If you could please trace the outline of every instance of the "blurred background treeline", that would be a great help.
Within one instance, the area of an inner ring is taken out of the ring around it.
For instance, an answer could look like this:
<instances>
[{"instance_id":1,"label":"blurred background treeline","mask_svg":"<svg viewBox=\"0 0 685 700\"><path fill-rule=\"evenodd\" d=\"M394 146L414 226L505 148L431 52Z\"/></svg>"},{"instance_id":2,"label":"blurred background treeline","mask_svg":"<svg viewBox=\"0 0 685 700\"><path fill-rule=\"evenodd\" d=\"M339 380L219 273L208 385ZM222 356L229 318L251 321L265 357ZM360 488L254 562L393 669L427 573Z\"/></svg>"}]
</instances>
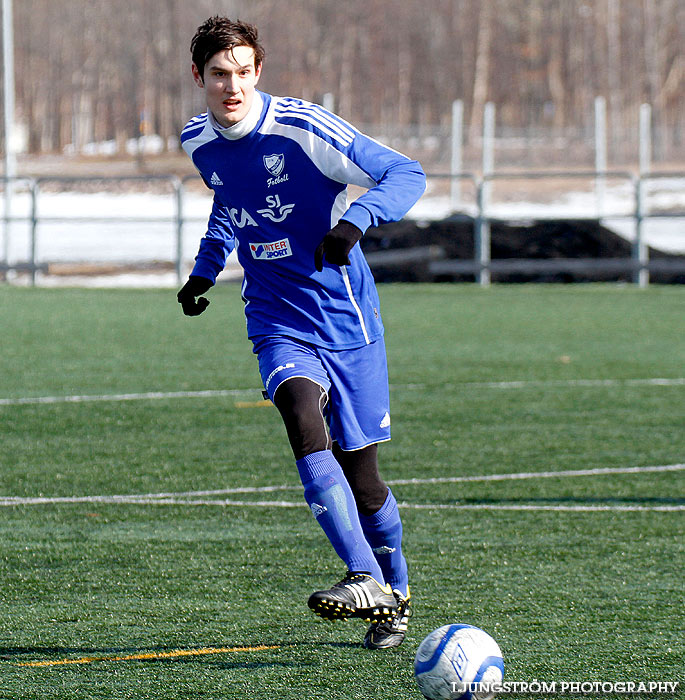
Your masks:
<instances>
[{"instance_id":1,"label":"blurred background treeline","mask_svg":"<svg viewBox=\"0 0 685 700\"><path fill-rule=\"evenodd\" d=\"M333 104L338 113L358 126L420 155L434 168L444 167L454 100L463 101L465 149L479 146L485 102L496 104L498 138L512 143L512 158L537 166L558 159L581 165L586 162L594 131L595 97L605 97L611 164L632 163L636 158L639 107L644 103L651 104L654 158L658 163L682 162L685 151L685 0L192 0L14 0L17 121L24 153L81 153L107 142L110 154L123 153L130 139L155 136L162 151L176 151L179 132L189 117L203 110L202 94L191 81L189 43L197 25L217 12L256 23L267 52L261 88L269 92ZM535 150L535 143L546 143L546 149Z\"/></svg>"}]
</instances>

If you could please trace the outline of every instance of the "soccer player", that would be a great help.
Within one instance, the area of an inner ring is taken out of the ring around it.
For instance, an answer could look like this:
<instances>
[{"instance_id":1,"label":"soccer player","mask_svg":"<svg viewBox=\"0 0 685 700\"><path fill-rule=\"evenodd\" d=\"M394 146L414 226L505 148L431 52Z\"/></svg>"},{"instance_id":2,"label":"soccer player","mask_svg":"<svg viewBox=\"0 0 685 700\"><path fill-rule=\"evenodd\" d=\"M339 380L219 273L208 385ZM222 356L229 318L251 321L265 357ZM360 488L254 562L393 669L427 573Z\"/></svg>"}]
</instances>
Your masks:
<instances>
[{"instance_id":1,"label":"soccer player","mask_svg":"<svg viewBox=\"0 0 685 700\"><path fill-rule=\"evenodd\" d=\"M272 96L256 89L265 56L255 26L217 16L203 22L191 42L193 80L204 92L208 112L192 118L182 132L181 143L214 195L213 206L191 275L177 296L186 316L201 314L210 302L203 295L212 287L233 248L245 272L242 290L248 331L266 392L281 414L310 510L347 568L347 576L329 589L313 592L307 604L317 614L328 619L361 618L371 622L363 646L375 649L398 646L404 640L410 608L407 566L402 550L402 524L395 499L378 472L377 444L391 439L387 366L377 289L358 242L368 227L400 219L425 191L425 176L419 164L369 138L329 111L300 99ZM350 183L368 190L348 206L346 194Z\"/></svg>"}]
</instances>

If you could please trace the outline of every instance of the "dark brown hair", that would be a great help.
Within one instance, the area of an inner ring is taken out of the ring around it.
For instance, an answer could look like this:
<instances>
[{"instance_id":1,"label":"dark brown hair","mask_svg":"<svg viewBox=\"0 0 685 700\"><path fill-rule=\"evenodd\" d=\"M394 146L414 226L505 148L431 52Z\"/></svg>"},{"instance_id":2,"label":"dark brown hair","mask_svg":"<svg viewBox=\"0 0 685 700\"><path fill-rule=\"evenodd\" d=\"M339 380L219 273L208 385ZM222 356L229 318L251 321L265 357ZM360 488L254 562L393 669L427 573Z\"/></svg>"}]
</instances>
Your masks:
<instances>
[{"instance_id":1,"label":"dark brown hair","mask_svg":"<svg viewBox=\"0 0 685 700\"><path fill-rule=\"evenodd\" d=\"M255 57L254 61L256 69L260 66L264 58L265 52L259 41L257 28L253 25L238 20L234 21L226 17L217 15L210 18L199 26L191 42L192 59L202 76L207 62L213 55L220 51L233 49L238 46L248 46L254 50Z\"/></svg>"}]
</instances>

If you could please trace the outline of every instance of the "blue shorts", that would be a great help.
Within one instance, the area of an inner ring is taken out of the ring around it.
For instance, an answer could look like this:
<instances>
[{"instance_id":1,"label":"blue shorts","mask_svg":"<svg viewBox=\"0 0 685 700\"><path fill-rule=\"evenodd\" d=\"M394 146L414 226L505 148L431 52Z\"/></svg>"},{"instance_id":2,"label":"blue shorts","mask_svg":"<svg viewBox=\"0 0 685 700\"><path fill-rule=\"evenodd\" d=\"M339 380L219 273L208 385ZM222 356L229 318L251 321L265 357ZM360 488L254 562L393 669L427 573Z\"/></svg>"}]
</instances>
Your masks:
<instances>
[{"instance_id":1,"label":"blue shorts","mask_svg":"<svg viewBox=\"0 0 685 700\"><path fill-rule=\"evenodd\" d=\"M350 350L334 351L318 347L287 337L262 338L255 343L254 351L258 356L260 373L267 394L272 401L277 388L282 382L295 377L305 377L319 384L327 393L326 417L332 438L345 451L357 450L373 444L390 440L390 424L387 362L384 342L382 338L370 344Z\"/></svg>"}]
</instances>

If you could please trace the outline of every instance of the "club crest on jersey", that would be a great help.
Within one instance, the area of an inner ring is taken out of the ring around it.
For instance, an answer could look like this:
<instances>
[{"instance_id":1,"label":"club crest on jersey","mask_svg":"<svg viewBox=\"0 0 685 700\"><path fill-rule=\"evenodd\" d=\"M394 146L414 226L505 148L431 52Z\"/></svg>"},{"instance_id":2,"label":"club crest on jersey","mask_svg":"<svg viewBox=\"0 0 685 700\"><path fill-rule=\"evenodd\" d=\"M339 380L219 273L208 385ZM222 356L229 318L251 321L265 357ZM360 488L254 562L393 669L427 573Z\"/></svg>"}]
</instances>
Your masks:
<instances>
[{"instance_id":1,"label":"club crest on jersey","mask_svg":"<svg viewBox=\"0 0 685 700\"><path fill-rule=\"evenodd\" d=\"M251 243L249 245L251 253L254 259L259 260L272 260L287 257L293 255L288 237L280 240L271 242Z\"/></svg>"},{"instance_id":2,"label":"club crest on jersey","mask_svg":"<svg viewBox=\"0 0 685 700\"><path fill-rule=\"evenodd\" d=\"M282 154L263 155L263 162L265 167L269 173L276 177L280 176L284 168L284 155Z\"/></svg>"},{"instance_id":3,"label":"club crest on jersey","mask_svg":"<svg viewBox=\"0 0 685 700\"><path fill-rule=\"evenodd\" d=\"M283 174L284 166L284 154L272 154L263 156L263 162L266 169L273 177L267 178L267 183L268 187L288 181L288 173Z\"/></svg>"}]
</instances>

